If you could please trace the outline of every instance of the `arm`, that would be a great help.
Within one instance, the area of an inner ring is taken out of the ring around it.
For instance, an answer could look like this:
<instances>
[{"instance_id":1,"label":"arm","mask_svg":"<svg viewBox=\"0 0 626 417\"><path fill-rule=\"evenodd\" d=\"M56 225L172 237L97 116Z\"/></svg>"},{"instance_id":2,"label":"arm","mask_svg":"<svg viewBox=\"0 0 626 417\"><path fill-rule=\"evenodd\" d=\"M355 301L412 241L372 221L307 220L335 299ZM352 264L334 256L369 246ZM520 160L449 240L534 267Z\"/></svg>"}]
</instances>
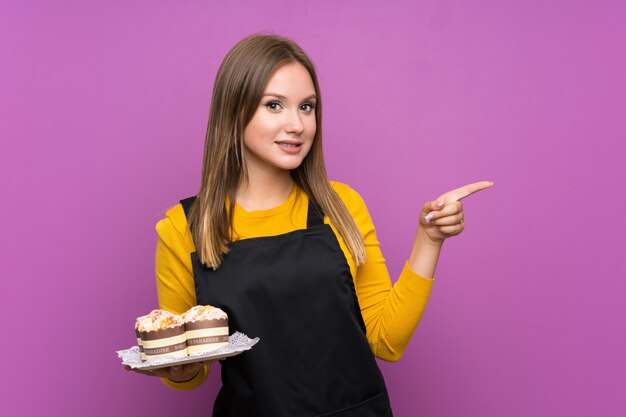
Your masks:
<instances>
[{"instance_id":1,"label":"arm","mask_svg":"<svg viewBox=\"0 0 626 417\"><path fill-rule=\"evenodd\" d=\"M196 298L190 254L195 250L191 236L186 230L187 224L182 207L179 205L167 212L167 217L159 222L156 227L158 238L155 260L156 282L160 308L164 309L176 314L181 314L196 305ZM208 376L210 365L208 364L200 368L191 367L183 373L172 379L182 380L186 382L174 382L170 378L161 378L165 385L175 389L188 390L200 386Z\"/></svg>"},{"instance_id":2,"label":"arm","mask_svg":"<svg viewBox=\"0 0 626 417\"><path fill-rule=\"evenodd\" d=\"M460 234L464 228L464 214L460 200L476 192L490 187L494 183L483 181L462 187L441 195L437 200L426 203L422 208L419 225L412 250L403 270L395 285L391 286L387 269L376 236L373 224L364 202L356 192L352 191L352 198L347 201L347 205L364 237L367 258L365 264L358 268L355 280L357 294L366 326L368 339L375 355L384 360L394 361L400 358L421 318L428 300L437 263L443 243L446 238Z\"/></svg>"},{"instance_id":3,"label":"arm","mask_svg":"<svg viewBox=\"0 0 626 417\"><path fill-rule=\"evenodd\" d=\"M366 257L365 263L356 269L355 284L358 299L365 324L369 343L375 356L386 361L396 361L400 358L421 318L427 304L433 283L432 275L427 276L416 273L410 264L406 264L396 283L392 286L389 274L379 244L371 217L364 202L359 194L345 186L337 190L347 206L364 238Z\"/></svg>"}]
</instances>

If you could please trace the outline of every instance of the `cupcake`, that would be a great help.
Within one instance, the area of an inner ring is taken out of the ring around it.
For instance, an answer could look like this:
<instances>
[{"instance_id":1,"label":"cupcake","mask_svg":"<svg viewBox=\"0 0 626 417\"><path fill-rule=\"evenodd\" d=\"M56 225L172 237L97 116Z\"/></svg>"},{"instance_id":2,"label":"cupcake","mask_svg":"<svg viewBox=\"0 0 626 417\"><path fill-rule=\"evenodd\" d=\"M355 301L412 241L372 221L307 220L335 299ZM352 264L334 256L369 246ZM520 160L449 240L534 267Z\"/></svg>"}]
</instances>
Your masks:
<instances>
[{"instance_id":1,"label":"cupcake","mask_svg":"<svg viewBox=\"0 0 626 417\"><path fill-rule=\"evenodd\" d=\"M186 341L184 320L180 317L165 310L158 309L145 316L137 318L136 329L139 334L140 350L143 349L145 360L161 358L181 358L187 356L187 345Z\"/></svg>"},{"instance_id":2,"label":"cupcake","mask_svg":"<svg viewBox=\"0 0 626 417\"><path fill-rule=\"evenodd\" d=\"M227 314L219 308L208 305L206 306L195 306L183 314L182 317L185 323L188 352L190 354L204 352L216 349L222 346L228 345L228 339L229 331Z\"/></svg>"}]
</instances>

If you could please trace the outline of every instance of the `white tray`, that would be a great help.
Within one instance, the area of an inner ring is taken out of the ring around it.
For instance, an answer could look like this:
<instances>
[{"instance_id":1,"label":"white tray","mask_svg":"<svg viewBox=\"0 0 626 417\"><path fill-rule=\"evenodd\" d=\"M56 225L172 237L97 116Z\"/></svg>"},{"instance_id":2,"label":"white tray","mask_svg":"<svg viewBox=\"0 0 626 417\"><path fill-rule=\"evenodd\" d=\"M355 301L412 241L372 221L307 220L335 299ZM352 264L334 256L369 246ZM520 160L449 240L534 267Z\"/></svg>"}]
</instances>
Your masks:
<instances>
[{"instance_id":1,"label":"white tray","mask_svg":"<svg viewBox=\"0 0 626 417\"><path fill-rule=\"evenodd\" d=\"M179 365L204 361L218 360L238 355L251 348L261 339L257 338L251 339L243 333L236 332L229 337L229 344L207 352L197 353L181 358L164 358L142 361L140 355L138 345L125 350L116 351L118 357L122 359L122 364L127 365L134 369L150 370Z\"/></svg>"}]
</instances>

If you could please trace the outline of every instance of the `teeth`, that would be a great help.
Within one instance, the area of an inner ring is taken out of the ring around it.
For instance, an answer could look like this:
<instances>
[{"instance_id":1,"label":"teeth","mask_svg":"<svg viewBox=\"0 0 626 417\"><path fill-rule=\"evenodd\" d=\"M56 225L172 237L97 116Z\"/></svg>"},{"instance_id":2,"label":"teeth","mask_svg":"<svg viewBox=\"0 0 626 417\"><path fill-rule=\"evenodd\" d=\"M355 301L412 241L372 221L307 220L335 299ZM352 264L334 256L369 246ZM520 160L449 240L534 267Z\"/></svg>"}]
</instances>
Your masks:
<instances>
[{"instance_id":1,"label":"teeth","mask_svg":"<svg viewBox=\"0 0 626 417\"><path fill-rule=\"evenodd\" d=\"M280 143L278 143L282 146L291 147L296 147L300 145L295 144Z\"/></svg>"}]
</instances>

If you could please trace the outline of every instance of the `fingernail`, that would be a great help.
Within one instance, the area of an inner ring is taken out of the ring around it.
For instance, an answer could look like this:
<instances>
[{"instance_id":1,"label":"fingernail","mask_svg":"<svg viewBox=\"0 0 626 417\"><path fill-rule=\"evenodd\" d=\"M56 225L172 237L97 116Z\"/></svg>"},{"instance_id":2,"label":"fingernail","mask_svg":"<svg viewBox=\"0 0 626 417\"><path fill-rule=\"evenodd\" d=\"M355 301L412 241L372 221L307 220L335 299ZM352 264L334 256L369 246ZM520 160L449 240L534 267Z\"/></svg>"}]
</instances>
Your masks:
<instances>
[{"instance_id":1,"label":"fingernail","mask_svg":"<svg viewBox=\"0 0 626 417\"><path fill-rule=\"evenodd\" d=\"M445 201L443 200L439 200L436 204L437 207L442 207L445 203Z\"/></svg>"},{"instance_id":2,"label":"fingernail","mask_svg":"<svg viewBox=\"0 0 626 417\"><path fill-rule=\"evenodd\" d=\"M425 216L426 223L430 223L432 219L435 216L431 213Z\"/></svg>"}]
</instances>

